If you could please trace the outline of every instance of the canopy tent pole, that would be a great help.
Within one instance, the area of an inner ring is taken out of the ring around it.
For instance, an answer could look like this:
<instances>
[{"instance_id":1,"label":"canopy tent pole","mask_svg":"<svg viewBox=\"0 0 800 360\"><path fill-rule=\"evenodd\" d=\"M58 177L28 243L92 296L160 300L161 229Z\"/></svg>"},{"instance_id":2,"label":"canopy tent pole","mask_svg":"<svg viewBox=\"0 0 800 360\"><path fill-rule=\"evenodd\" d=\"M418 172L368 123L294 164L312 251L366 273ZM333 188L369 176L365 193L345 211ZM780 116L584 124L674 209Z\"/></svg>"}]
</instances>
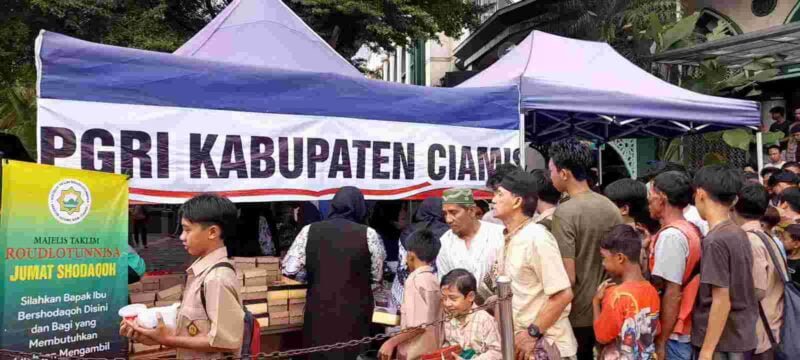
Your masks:
<instances>
[{"instance_id":1,"label":"canopy tent pole","mask_svg":"<svg viewBox=\"0 0 800 360\"><path fill-rule=\"evenodd\" d=\"M761 177L761 172L764 166L763 149L763 133L760 131L756 131L756 142L757 150L756 148L757 156L757 161L759 180L763 182L763 180Z\"/></svg>"},{"instance_id":2,"label":"canopy tent pole","mask_svg":"<svg viewBox=\"0 0 800 360\"><path fill-rule=\"evenodd\" d=\"M602 147L603 145L598 143L597 149L598 153L598 187L603 184L603 172L602 151Z\"/></svg>"},{"instance_id":3,"label":"canopy tent pole","mask_svg":"<svg viewBox=\"0 0 800 360\"><path fill-rule=\"evenodd\" d=\"M520 122L519 145L520 155L520 168L524 170L526 169L526 159L525 132L526 134L525 127L525 112L521 111L519 120Z\"/></svg>"}]
</instances>

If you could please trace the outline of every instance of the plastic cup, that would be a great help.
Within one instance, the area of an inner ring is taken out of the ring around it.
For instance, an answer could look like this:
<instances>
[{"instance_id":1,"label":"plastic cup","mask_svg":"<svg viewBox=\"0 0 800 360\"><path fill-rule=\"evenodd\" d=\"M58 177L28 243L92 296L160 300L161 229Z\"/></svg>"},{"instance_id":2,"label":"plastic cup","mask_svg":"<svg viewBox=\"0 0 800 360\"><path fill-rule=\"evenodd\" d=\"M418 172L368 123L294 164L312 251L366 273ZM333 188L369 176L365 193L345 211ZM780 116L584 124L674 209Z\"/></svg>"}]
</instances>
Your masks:
<instances>
[{"instance_id":1,"label":"plastic cup","mask_svg":"<svg viewBox=\"0 0 800 360\"><path fill-rule=\"evenodd\" d=\"M123 307L118 311L118 315L125 320L131 321L136 320L138 316L142 311L147 309L146 305L142 304L131 304Z\"/></svg>"},{"instance_id":2,"label":"plastic cup","mask_svg":"<svg viewBox=\"0 0 800 360\"><path fill-rule=\"evenodd\" d=\"M158 324L158 314L160 314L166 327L173 330L177 329L177 316L179 303L172 304L174 305L163 307L157 307L145 309L144 311L140 312L136 320L140 326L151 329L156 328Z\"/></svg>"}]
</instances>

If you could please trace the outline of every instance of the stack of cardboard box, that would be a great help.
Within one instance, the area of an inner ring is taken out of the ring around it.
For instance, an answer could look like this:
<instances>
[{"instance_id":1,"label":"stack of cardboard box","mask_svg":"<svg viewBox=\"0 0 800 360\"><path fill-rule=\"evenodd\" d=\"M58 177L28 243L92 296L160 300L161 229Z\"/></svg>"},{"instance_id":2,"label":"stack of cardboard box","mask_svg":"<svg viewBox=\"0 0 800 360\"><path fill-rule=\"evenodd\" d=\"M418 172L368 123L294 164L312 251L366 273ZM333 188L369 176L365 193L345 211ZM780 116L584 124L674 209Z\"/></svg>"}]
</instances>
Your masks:
<instances>
[{"instance_id":1,"label":"stack of cardboard box","mask_svg":"<svg viewBox=\"0 0 800 360\"><path fill-rule=\"evenodd\" d=\"M280 271L280 259L276 257L257 257L256 260L256 265L258 269L266 270L267 274L267 280L271 285L271 283L280 282L282 278L282 275Z\"/></svg>"},{"instance_id":2,"label":"stack of cardboard box","mask_svg":"<svg viewBox=\"0 0 800 360\"><path fill-rule=\"evenodd\" d=\"M186 280L186 274L170 274L166 275L145 276L139 282L129 285L129 293L132 303L137 303L144 304L149 307L160 306L168 306L181 301ZM157 345L153 346L145 345L140 343L133 343L129 346L130 358L139 360L169 358L174 358L176 350Z\"/></svg>"},{"instance_id":3,"label":"stack of cardboard box","mask_svg":"<svg viewBox=\"0 0 800 360\"><path fill-rule=\"evenodd\" d=\"M148 307L161 306L168 306L175 302L180 302L186 278L186 274L170 274L166 275L144 276L139 282L129 285L129 292L132 303L144 304Z\"/></svg>"}]
</instances>

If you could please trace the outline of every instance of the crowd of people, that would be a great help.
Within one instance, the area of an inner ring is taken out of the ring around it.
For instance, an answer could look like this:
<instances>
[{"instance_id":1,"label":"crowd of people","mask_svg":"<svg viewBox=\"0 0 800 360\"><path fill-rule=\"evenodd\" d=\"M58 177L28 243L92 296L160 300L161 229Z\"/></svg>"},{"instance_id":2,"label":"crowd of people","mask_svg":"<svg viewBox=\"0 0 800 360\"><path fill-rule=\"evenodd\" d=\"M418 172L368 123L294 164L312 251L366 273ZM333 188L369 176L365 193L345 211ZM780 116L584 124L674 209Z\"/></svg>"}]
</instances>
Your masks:
<instances>
[{"instance_id":1,"label":"crowd of people","mask_svg":"<svg viewBox=\"0 0 800 360\"><path fill-rule=\"evenodd\" d=\"M705 166L692 174L678 164L662 163L641 180L623 179L606 186L602 194L591 188L588 181L593 160L591 151L585 144L571 138L550 145L548 169L527 172L510 165L498 166L486 185L494 194L491 209L482 208L470 189L447 189L441 198L426 199L398 235L397 256L401 263L390 289L395 302L400 304L401 328L406 329L448 318L441 326L432 326L402 333L381 344L380 359L413 359L457 346L462 358L502 359L498 322L491 312L477 307L494 299L499 275L511 278L515 354L520 359L774 359L784 313L784 277L800 284L800 180L797 163L791 162L763 170L763 183L747 172L720 165ZM286 276L303 276L309 286L304 329L304 345L310 347L357 339L376 333L371 319L374 308L374 292L384 286L384 263L387 257L383 239L367 223L367 206L361 191L348 186L335 194L328 219L303 226L281 263ZM205 195L184 205L182 238L191 254L202 257L192 267L187 289L197 291L203 283L211 309L198 309L198 303L181 309L182 324L196 325L192 338L141 328L131 323L122 323L121 333L141 341L220 354L235 353L240 315L235 310L223 311L222 306L236 307L239 291L234 273L210 263L225 260L227 227L233 222L226 199ZM322 359L355 359L365 348L355 346L310 356ZM214 281L203 279L212 271Z\"/></svg>"}]
</instances>

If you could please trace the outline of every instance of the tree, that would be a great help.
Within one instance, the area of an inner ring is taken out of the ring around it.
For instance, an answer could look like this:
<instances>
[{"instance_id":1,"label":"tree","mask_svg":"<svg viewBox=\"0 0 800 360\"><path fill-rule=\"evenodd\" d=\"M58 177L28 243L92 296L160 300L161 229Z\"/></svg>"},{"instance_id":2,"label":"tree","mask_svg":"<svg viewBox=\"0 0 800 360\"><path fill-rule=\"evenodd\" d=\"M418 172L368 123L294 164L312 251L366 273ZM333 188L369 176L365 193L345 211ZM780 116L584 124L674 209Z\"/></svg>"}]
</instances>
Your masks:
<instances>
[{"instance_id":1,"label":"tree","mask_svg":"<svg viewBox=\"0 0 800 360\"><path fill-rule=\"evenodd\" d=\"M291 8L345 58L350 59L364 44L375 50L391 50L396 46L407 46L413 40L422 38L427 39L436 38L439 33L455 38L460 37L465 29L475 29L479 24L479 17L486 9L468 0L384 0L380 1L370 0L283 0Z\"/></svg>"}]
</instances>

